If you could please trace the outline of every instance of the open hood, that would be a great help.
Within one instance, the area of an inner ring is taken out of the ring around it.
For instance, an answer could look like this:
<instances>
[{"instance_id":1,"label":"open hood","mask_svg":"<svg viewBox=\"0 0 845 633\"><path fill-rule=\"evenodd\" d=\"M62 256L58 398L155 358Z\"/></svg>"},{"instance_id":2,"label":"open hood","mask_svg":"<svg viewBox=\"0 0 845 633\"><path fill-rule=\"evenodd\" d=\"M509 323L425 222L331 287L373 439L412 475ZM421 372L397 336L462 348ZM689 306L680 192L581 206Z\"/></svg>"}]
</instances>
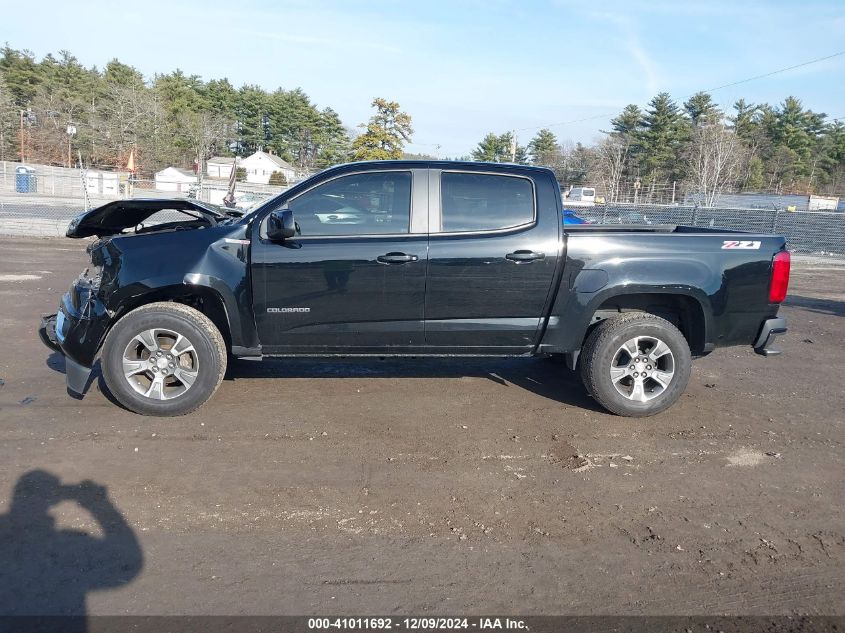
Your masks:
<instances>
[{"instance_id":1,"label":"open hood","mask_svg":"<svg viewBox=\"0 0 845 633\"><path fill-rule=\"evenodd\" d=\"M104 237L122 233L128 229L135 229L136 233L160 230L171 230L212 226L227 218L240 216L240 212L231 212L189 199L131 199L111 202L83 213L72 220L66 232L67 237L80 238L93 236ZM148 219L152 221L149 226L143 225Z\"/></svg>"}]
</instances>

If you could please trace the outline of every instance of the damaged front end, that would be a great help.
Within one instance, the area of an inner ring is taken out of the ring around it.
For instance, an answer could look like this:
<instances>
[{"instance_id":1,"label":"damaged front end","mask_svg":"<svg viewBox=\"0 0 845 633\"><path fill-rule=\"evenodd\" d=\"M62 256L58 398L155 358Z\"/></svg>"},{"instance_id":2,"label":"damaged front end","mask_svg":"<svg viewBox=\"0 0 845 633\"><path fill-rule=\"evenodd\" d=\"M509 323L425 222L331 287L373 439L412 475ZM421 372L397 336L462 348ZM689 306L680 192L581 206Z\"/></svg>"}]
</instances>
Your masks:
<instances>
[{"instance_id":1,"label":"damaged front end","mask_svg":"<svg viewBox=\"0 0 845 633\"><path fill-rule=\"evenodd\" d=\"M57 313L45 316L39 329L40 337L49 348L65 355L68 390L80 395L85 393L93 366L110 329L121 316L146 303L157 301L175 301L191 305L208 315L231 340L232 349L241 355L254 356L258 350L247 265L249 241L246 237L247 225L231 215L189 200L129 200L111 203L82 215L71 223L66 235L76 238L98 237L87 248L92 263L72 284L62 298Z\"/></svg>"},{"instance_id":2,"label":"damaged front end","mask_svg":"<svg viewBox=\"0 0 845 633\"><path fill-rule=\"evenodd\" d=\"M57 313L43 317L39 331L40 337L48 347L65 355L67 383L69 389L78 394L84 393L97 351L109 325L110 317L105 306L98 296L101 279L97 273L92 275L89 267L72 284L68 291L63 297Z\"/></svg>"}]
</instances>

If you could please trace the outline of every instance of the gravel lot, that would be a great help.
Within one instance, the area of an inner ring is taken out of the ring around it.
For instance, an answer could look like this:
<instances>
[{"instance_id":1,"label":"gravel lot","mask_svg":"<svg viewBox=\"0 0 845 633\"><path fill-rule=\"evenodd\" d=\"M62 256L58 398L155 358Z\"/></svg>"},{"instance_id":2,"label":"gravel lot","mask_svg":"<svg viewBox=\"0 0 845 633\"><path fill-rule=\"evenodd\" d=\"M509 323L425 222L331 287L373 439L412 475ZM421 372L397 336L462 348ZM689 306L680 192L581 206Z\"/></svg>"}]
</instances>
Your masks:
<instances>
[{"instance_id":1,"label":"gravel lot","mask_svg":"<svg viewBox=\"0 0 845 633\"><path fill-rule=\"evenodd\" d=\"M82 401L65 394L63 360L38 342L39 314L55 311L60 294L86 264L83 243L60 239L2 238L0 242L0 322L6 343L0 367L0 547L0 599L37 603L39 590L65 595L62 609L100 614L426 614L430 613L611 614L845 614L845 390L842 370L845 353L845 262L796 260L786 313L792 327L779 358L765 359L744 348L720 350L696 362L687 393L675 407L653 419L629 420L605 414L586 396L577 377L549 360L474 360L237 362L211 403L197 413L178 419L147 419L119 409L95 385ZM36 484L23 485L13 508L13 489L25 472L45 470ZM106 499L91 485L55 489L46 472L68 486L87 480L109 489ZM21 528L33 524L26 544L35 554L20 564ZM83 506L103 517L101 526Z\"/></svg>"}]
</instances>

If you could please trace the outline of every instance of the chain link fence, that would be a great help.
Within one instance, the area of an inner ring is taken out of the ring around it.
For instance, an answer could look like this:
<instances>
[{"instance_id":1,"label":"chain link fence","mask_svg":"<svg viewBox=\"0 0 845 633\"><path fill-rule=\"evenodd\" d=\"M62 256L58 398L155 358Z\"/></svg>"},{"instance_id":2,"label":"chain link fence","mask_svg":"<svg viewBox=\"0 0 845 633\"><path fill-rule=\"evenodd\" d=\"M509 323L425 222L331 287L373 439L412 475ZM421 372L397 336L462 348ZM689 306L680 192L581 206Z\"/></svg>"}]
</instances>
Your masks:
<instances>
[{"instance_id":1,"label":"chain link fence","mask_svg":"<svg viewBox=\"0 0 845 633\"><path fill-rule=\"evenodd\" d=\"M9 161L0 161L0 235L63 236L70 220L87 208L93 208L118 199L137 198L194 198L207 203L221 205L228 190L228 180L206 178L199 184L195 174L185 172L147 179L131 178L127 172L88 170L39 165L32 167ZM283 191L286 187L244 182L238 182L236 190L236 206L242 210Z\"/></svg>"},{"instance_id":2,"label":"chain link fence","mask_svg":"<svg viewBox=\"0 0 845 633\"><path fill-rule=\"evenodd\" d=\"M18 173L19 163L0 162L0 235L63 236L70 220L84 210L121 198L175 198L194 197L205 202L220 204L227 191L227 182L208 178L199 186L194 175L177 180L130 179L126 173L87 171L67 168L38 166L30 176L22 179ZM845 257L845 212L793 211L770 209L708 208L694 206L614 204L587 206L568 203L564 206L578 217L599 224L630 224L635 225L668 224L723 228L783 235L787 238L789 249L796 253ZM286 188L256 183L237 183L237 205L243 209L282 192Z\"/></svg>"},{"instance_id":3,"label":"chain link fence","mask_svg":"<svg viewBox=\"0 0 845 633\"><path fill-rule=\"evenodd\" d=\"M789 249L794 252L805 254L845 256L845 212L790 211L771 209L709 208L691 206L609 204L589 207L564 205L579 217L600 224L631 224L636 225L667 224L714 228L722 228L761 233L782 235L786 237Z\"/></svg>"}]
</instances>

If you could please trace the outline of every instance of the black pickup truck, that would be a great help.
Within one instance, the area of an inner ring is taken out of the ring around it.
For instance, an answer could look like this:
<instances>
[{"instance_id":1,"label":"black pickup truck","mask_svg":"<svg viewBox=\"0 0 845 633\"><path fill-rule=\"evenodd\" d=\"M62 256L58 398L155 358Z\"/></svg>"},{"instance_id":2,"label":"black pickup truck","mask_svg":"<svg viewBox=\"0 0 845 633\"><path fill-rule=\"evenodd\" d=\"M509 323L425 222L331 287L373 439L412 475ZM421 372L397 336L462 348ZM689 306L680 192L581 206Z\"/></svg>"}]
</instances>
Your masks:
<instances>
[{"instance_id":1,"label":"black pickup truck","mask_svg":"<svg viewBox=\"0 0 845 633\"><path fill-rule=\"evenodd\" d=\"M121 200L79 215L68 228L69 238L98 237L88 247L92 263L65 293L57 313L42 320L41 339L66 356L68 388L82 395L98 355L105 384L119 402L137 413L164 416L187 414L207 401L222 381L228 358L352 356L560 356L572 370L579 368L587 390L606 409L625 416L650 416L674 404L688 383L692 357L706 355L719 346L750 345L765 357L777 353L771 346L776 335L786 331L785 319L776 315L787 290L790 260L783 237L680 226L563 225L560 189L551 170L528 166L436 161L385 161L347 164L325 170L239 217L192 200Z\"/></svg>"}]
</instances>

